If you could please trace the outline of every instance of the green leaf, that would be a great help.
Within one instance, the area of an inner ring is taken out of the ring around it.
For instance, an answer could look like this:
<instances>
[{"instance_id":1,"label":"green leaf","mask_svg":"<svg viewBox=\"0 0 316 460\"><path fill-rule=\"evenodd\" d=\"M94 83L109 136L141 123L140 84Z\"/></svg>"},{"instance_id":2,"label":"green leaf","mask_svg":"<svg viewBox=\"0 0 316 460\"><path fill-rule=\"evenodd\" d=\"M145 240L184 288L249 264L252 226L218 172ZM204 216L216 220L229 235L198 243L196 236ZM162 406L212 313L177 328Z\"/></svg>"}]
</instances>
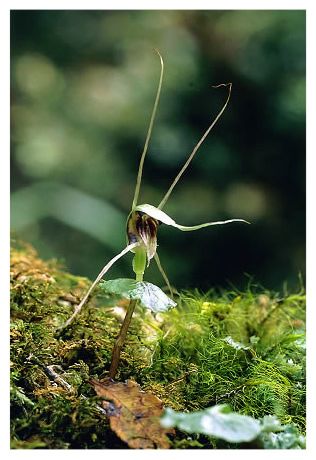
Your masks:
<instances>
[{"instance_id":1,"label":"green leaf","mask_svg":"<svg viewBox=\"0 0 316 460\"><path fill-rule=\"evenodd\" d=\"M260 420L262 431L263 432L273 432L282 431L284 428L281 424L277 417L274 415L267 415L269 416L265 416Z\"/></svg>"},{"instance_id":2,"label":"green leaf","mask_svg":"<svg viewBox=\"0 0 316 460\"><path fill-rule=\"evenodd\" d=\"M276 416L268 415L270 416L264 416L260 421L261 428L261 432L258 438L262 444L264 449L306 449L306 440L304 436L299 432L298 428L294 424L282 425Z\"/></svg>"},{"instance_id":3,"label":"green leaf","mask_svg":"<svg viewBox=\"0 0 316 460\"><path fill-rule=\"evenodd\" d=\"M191 231L200 229L204 227L216 225L220 225L233 222L238 222L250 223L242 219L233 219L222 221L209 222L201 224L194 226L183 226L178 224L169 216L165 213L159 209L151 205L147 204L139 205L135 208L136 211L140 211L145 213L151 217L158 220L166 225L170 225L182 231Z\"/></svg>"},{"instance_id":4,"label":"green leaf","mask_svg":"<svg viewBox=\"0 0 316 460\"><path fill-rule=\"evenodd\" d=\"M166 428L178 427L180 429L189 433L198 433L216 437L229 442L247 442L251 441L257 437L261 431L261 427L259 422L251 417L230 412L228 405L218 405L202 411L189 413L182 413L176 412L167 407L160 423Z\"/></svg>"},{"instance_id":5,"label":"green leaf","mask_svg":"<svg viewBox=\"0 0 316 460\"><path fill-rule=\"evenodd\" d=\"M278 431L283 430L280 432L271 432L263 431L259 436L259 441L261 442L264 449L306 449L306 438L302 435L294 424L287 425L278 427L272 431Z\"/></svg>"},{"instance_id":6,"label":"green leaf","mask_svg":"<svg viewBox=\"0 0 316 460\"><path fill-rule=\"evenodd\" d=\"M100 281L100 287L109 292L120 295L130 300L137 299L142 306L151 309L154 313L164 312L171 308L175 307L177 304L172 300L158 287L151 283L143 281L136 281L132 279L118 279L114 280Z\"/></svg>"}]
</instances>

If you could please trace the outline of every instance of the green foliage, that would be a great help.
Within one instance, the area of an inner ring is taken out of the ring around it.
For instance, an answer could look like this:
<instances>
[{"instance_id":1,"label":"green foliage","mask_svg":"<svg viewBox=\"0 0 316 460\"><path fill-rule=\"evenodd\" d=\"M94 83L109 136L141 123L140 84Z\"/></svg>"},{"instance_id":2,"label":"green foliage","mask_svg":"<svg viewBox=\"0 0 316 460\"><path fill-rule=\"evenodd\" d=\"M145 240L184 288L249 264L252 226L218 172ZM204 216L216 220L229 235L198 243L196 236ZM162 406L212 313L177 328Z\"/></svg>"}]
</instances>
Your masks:
<instances>
[{"instance_id":1,"label":"green foliage","mask_svg":"<svg viewBox=\"0 0 316 460\"><path fill-rule=\"evenodd\" d=\"M161 419L161 424L166 428L178 427L180 429L189 433L197 433L204 434L233 443L240 443L254 441L259 447L267 449L291 449L296 448L300 449L305 448L305 437L300 434L296 426L294 424L282 426L275 416L266 416L259 421L251 417L231 412L228 405L218 405L209 408L203 411L188 413L179 413L167 408Z\"/></svg>"},{"instance_id":2,"label":"green foliage","mask_svg":"<svg viewBox=\"0 0 316 460\"><path fill-rule=\"evenodd\" d=\"M177 427L184 431L191 433L199 433L208 435L223 439L229 442L247 442L251 441L257 437L261 431L259 422L251 417L230 412L227 405L218 405L199 412L188 413L178 413L169 408L167 408L161 420L161 424L166 428L170 428Z\"/></svg>"},{"instance_id":3,"label":"green foliage","mask_svg":"<svg viewBox=\"0 0 316 460\"><path fill-rule=\"evenodd\" d=\"M304 343L305 315L305 296L303 291L293 295L281 297L251 285L243 294L232 292L219 294L213 291L203 295L198 292L183 293L176 299L179 306L164 313L153 314L149 309L137 307L122 352L118 380L129 378L137 381L143 390L152 391L172 410L182 412L202 411L219 404L229 404L234 412L271 423L271 416L277 416L280 424L287 427L281 431L265 431L260 434L260 443L269 448L296 448L304 446L301 436L305 431L305 347ZM99 406L100 402L87 380L106 376L110 366L111 354L128 302L108 294L97 287L89 302L68 328L61 332L56 332L56 328L67 319L89 285L89 280L65 273L55 261L42 262L32 248L14 244L11 253L11 432L12 448L23 449L126 448L109 429L108 423ZM236 448L237 444L200 434L188 435L178 429L172 448Z\"/></svg>"},{"instance_id":4,"label":"green foliage","mask_svg":"<svg viewBox=\"0 0 316 460\"><path fill-rule=\"evenodd\" d=\"M143 307L148 308L155 313L168 311L171 308L176 306L176 303L168 297L164 293L160 288L148 282L142 281L136 281L132 279L117 279L115 280L101 281L99 285L106 292L118 294L127 299L132 300L130 299L138 300L140 305Z\"/></svg>"},{"instance_id":5,"label":"green foliage","mask_svg":"<svg viewBox=\"0 0 316 460\"><path fill-rule=\"evenodd\" d=\"M262 444L263 448L268 449L305 449L306 445L306 441L304 436L300 433L297 427L293 424L282 426L275 416L266 417L260 421L262 427L260 435L258 437L258 441Z\"/></svg>"},{"instance_id":6,"label":"green foliage","mask_svg":"<svg viewBox=\"0 0 316 460\"><path fill-rule=\"evenodd\" d=\"M163 333L153 357L153 364L148 372L151 377L160 377L174 394L181 394L181 405L187 410L196 410L218 404L229 403L234 411L249 415L257 419L271 414L277 415L283 424L296 423L304 430L305 424L305 351L302 341L305 300L304 293L288 298L280 299L276 296L255 293L255 286L242 296L237 296L233 293L218 296L214 291L204 296L190 293L181 296L178 309L173 310L164 318Z\"/></svg>"}]
</instances>

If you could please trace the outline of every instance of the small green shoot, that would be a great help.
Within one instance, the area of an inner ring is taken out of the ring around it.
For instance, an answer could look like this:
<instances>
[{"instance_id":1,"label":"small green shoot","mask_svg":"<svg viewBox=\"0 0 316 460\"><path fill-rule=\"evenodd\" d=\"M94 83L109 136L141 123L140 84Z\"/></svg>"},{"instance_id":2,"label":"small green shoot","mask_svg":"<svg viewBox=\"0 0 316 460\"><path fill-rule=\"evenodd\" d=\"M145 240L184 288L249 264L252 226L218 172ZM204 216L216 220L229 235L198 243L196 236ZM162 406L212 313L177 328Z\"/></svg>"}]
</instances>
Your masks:
<instances>
[{"instance_id":1,"label":"small green shoot","mask_svg":"<svg viewBox=\"0 0 316 460\"><path fill-rule=\"evenodd\" d=\"M103 268L70 318L57 329L62 329L70 324L82 308L94 288L109 269L116 261L130 251L134 253L134 257L132 266L135 274L135 281L132 285L132 280L103 281L100 285L108 292L115 292L127 297L130 301L118 338L114 346L109 376L114 379L117 371L121 347L123 345L130 322L137 302L154 311L159 311L176 305L173 299L166 298L165 294L158 288L150 283L145 283L143 279L144 273L153 257L170 291L172 298L172 292L169 280L161 265L157 252L157 228L163 223L174 227L182 231L194 231L208 226L219 225L235 222L248 222L242 219L232 219L223 221L209 222L193 226L184 226L178 224L162 210L176 184L189 165L199 148L224 112L230 99L232 87L231 83L216 85L215 88L223 86L228 87L228 95L224 105L194 148L190 155L163 198L157 207L147 204L137 205L138 200L145 157L147 152L160 97L164 70L164 65L162 57L158 50L155 50L160 58L161 69L157 92L142 155L140 160L131 212L128 217L126 230L127 234L127 246Z\"/></svg>"}]
</instances>

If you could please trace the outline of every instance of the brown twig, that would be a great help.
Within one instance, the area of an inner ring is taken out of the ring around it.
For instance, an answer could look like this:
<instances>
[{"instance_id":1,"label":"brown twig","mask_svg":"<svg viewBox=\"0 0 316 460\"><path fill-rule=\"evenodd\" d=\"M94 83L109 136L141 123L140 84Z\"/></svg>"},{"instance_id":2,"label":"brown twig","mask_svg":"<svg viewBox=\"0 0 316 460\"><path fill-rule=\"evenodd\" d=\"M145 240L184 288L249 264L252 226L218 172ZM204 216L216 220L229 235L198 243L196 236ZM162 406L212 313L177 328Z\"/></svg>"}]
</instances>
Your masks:
<instances>
[{"instance_id":1,"label":"brown twig","mask_svg":"<svg viewBox=\"0 0 316 460\"><path fill-rule=\"evenodd\" d=\"M57 385L60 385L70 393L73 394L76 390L57 373L53 370L54 365L48 366L44 365L35 355L31 354L26 359L27 362L32 362L36 364L42 369L49 379L54 381ZM107 415L105 410L101 407L100 406L95 404L95 408L101 413L106 416ZM87 397L81 394L80 393L79 397L87 401Z\"/></svg>"}]
</instances>

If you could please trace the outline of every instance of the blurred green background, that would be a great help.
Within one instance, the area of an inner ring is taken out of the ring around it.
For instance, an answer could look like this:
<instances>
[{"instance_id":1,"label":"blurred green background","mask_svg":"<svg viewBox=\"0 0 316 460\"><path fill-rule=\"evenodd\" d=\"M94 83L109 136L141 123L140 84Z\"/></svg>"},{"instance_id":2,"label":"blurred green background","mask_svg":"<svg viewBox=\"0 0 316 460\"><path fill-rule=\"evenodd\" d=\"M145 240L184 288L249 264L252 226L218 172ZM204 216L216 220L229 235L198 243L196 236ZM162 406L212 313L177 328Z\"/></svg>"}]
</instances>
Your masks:
<instances>
[{"instance_id":1,"label":"blurred green background","mask_svg":"<svg viewBox=\"0 0 316 460\"><path fill-rule=\"evenodd\" d=\"M158 204L187 157L228 96L226 88L211 89L211 85L228 82L234 83L231 100L223 116L203 145L163 209L180 224L193 225L212 220L239 218L250 220L252 225L237 223L184 233L167 226L160 227L158 234L158 254L172 284L179 289L195 287L205 290L215 286L228 287L232 284L241 289L248 283L248 274L268 289L282 290L285 283L291 291L298 287L298 273L305 274L305 11L301 10L118 11L104 10L11 11L11 74L12 108L11 225L17 236L34 245L42 258L58 257L75 274L95 278L105 263L125 246L125 222L131 206L139 159L143 146L159 79L160 63L152 48L159 48L165 60L165 76L161 98L146 161L139 203ZM114 266L108 274L108 278L133 276L130 253ZM164 282L153 262L144 278L161 286Z\"/></svg>"}]
</instances>

